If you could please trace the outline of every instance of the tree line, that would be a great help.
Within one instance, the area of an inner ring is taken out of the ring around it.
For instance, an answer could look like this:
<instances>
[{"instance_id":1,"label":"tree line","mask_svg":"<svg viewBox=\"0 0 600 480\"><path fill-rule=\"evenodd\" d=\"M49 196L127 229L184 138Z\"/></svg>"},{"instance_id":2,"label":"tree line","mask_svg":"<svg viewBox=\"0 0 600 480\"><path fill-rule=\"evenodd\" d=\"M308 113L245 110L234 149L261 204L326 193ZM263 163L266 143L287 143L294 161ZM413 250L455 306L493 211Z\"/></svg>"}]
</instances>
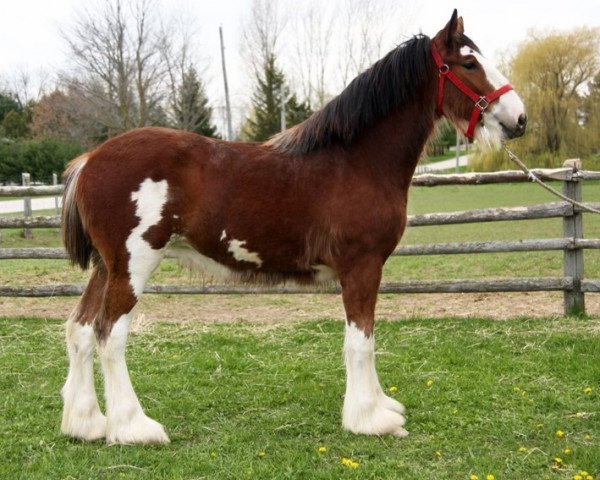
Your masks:
<instances>
[{"instance_id":1,"label":"tree line","mask_svg":"<svg viewBox=\"0 0 600 480\"><path fill-rule=\"evenodd\" d=\"M151 125L171 127L213 137L221 136L214 119L214 103L206 96L205 69L194 50L195 38L188 25L163 16L156 0L110 0L79 11L72 26L61 32L72 58L72 69L61 73L55 86L36 98L28 99L15 90L0 90L0 182L19 182L21 171L30 171L35 181L48 181L53 170L59 174L69 159L107 139L131 128ZM237 126L236 139L262 142L281 129L297 124L321 107L356 75L385 53L384 31L396 31L395 43L399 43L405 30L398 28L397 5L390 0L338 0L325 5L321 2L303 2L294 16L280 11L278 1L253 0L251 9L243 25L242 55L250 73L252 92L244 118ZM528 134L513 144L516 152L533 159L535 165L554 166L562 159L575 156L597 158L600 154L600 36L599 29L579 28L569 32L531 33L530 38L521 43L503 67L527 106L530 120ZM473 168L479 170L506 168L505 159L500 153L479 155ZM344 36L339 51L331 51L335 35ZM448 142L453 129L442 128L443 141ZM296 43L289 41L291 30Z\"/></svg>"}]
</instances>

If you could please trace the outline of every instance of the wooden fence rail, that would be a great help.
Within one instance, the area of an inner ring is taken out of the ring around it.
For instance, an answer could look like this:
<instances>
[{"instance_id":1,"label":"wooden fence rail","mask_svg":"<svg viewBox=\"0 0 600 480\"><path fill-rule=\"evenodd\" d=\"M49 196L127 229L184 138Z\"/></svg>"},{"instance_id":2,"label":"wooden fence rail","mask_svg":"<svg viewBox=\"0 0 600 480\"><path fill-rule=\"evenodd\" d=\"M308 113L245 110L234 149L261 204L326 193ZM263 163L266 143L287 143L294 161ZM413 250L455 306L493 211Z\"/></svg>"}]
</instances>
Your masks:
<instances>
[{"instance_id":1,"label":"wooden fence rail","mask_svg":"<svg viewBox=\"0 0 600 480\"><path fill-rule=\"evenodd\" d=\"M560 250L564 251L564 268L563 277L484 279L473 280L413 281L386 283L381 285L380 293L457 293L490 292L562 291L564 295L565 314L585 312L584 293L600 293L600 280L583 278L583 249L600 249L600 239L583 239L582 210L565 201L545 204L506 208L490 208L467 211L421 214L409 216L408 225L412 227L500 221L563 218L563 238L476 242L444 243L417 245L400 245L393 254L400 256ZM333 285L316 289L291 285L260 287L241 285L204 284L200 285L148 285L145 291L149 293L194 294L283 293L289 294L304 293L339 293L339 285ZM519 171L441 175L427 174L414 176L412 186L467 185L529 181L527 175ZM563 184L563 194L581 202L581 180L600 180L600 172L579 170L576 163L572 162L559 169L537 169L533 171L538 177L548 180L560 180ZM0 286L0 296L17 296L28 297L80 295L84 289L81 285L56 284L25 287ZM0 248L0 259L66 259L66 254L62 248ZM41 216L37 217L0 217L0 228L60 228L60 216ZM62 194L62 185L42 187L0 187L0 195L23 197L57 195ZM586 203L586 205L600 210L600 203Z\"/></svg>"}]
</instances>

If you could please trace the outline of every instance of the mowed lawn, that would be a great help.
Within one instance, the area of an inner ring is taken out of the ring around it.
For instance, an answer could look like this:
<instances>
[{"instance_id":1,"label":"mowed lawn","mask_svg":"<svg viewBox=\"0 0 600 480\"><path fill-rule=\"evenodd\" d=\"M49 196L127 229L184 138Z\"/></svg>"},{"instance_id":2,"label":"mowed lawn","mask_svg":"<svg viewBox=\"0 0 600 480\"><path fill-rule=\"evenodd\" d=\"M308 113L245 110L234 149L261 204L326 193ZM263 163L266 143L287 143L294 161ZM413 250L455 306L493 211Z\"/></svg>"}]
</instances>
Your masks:
<instances>
[{"instance_id":1,"label":"mowed lawn","mask_svg":"<svg viewBox=\"0 0 600 480\"><path fill-rule=\"evenodd\" d=\"M0 478L5 479L376 479L487 479L572 479L584 471L594 478L600 478L600 319L555 318L494 321L483 319L415 319L377 324L377 363L383 388L407 406L409 438L354 436L339 427L345 379L342 358L343 322L324 319L291 325L199 325L155 324L131 335L127 354L133 382L147 413L165 424L172 443L164 446L109 446L102 442L86 443L64 437L60 432L60 391L67 369L63 340L63 321L34 318L2 318L0 322ZM103 387L97 374L99 395Z\"/></svg>"}]
</instances>

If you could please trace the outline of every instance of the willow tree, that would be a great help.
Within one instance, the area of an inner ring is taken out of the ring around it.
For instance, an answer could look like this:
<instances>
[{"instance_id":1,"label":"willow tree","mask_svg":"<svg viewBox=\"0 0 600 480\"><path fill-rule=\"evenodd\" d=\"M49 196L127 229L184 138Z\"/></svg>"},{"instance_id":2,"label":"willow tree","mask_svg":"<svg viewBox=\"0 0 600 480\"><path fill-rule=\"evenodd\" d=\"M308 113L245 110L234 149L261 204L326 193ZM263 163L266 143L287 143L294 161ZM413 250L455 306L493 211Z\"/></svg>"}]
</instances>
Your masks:
<instances>
[{"instance_id":1,"label":"willow tree","mask_svg":"<svg viewBox=\"0 0 600 480\"><path fill-rule=\"evenodd\" d=\"M536 153L548 152L553 155L571 156L588 154L589 142L586 138L585 121L581 114L588 95L588 86L600 71L600 29L581 27L566 33L553 32L543 35L533 35L531 39L520 45L511 65L511 79L524 100L531 120L526 142L529 151Z\"/></svg>"}]
</instances>

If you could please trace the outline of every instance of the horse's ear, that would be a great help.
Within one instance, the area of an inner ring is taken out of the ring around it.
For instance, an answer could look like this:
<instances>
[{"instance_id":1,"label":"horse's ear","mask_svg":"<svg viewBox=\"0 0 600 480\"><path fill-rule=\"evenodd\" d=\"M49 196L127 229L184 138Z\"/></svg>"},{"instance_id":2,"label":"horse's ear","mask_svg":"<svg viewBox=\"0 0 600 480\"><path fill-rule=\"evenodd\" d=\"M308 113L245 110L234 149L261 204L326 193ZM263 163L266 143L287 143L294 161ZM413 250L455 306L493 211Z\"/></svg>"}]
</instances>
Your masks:
<instances>
[{"instance_id":1,"label":"horse's ear","mask_svg":"<svg viewBox=\"0 0 600 480\"><path fill-rule=\"evenodd\" d=\"M458 41L464 32L464 26L462 17L458 17L457 9L454 9L452 16L445 28L445 41L446 45L450 48Z\"/></svg>"}]
</instances>

